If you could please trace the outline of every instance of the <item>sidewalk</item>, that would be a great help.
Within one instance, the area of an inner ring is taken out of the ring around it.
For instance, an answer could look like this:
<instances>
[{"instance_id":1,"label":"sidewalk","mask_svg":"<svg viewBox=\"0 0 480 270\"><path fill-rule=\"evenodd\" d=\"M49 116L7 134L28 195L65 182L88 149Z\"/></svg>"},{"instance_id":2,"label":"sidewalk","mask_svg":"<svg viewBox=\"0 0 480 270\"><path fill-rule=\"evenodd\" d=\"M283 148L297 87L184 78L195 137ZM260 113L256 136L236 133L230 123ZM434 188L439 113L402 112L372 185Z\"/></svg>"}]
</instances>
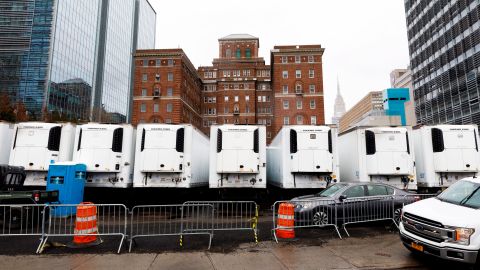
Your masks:
<instances>
[{"instance_id":1,"label":"sidewalk","mask_svg":"<svg viewBox=\"0 0 480 270\"><path fill-rule=\"evenodd\" d=\"M412 256L401 244L396 234L388 234L374 237L360 238L350 238L342 240L333 240L323 244L319 239L317 245L305 245L300 242L283 243L277 244L271 241L254 244L244 244L231 253L218 253L201 251L193 252L182 252L154 254L150 253L146 254L124 253L119 255L115 254L106 254L98 255L94 254L56 255L0 256L2 263L2 269L28 270L45 269L112 269L116 270L125 269L141 270L146 269L176 269L180 270L201 269L225 270L248 269L274 270L281 269L393 269L404 268L429 269L421 267L426 261ZM310 241L314 243L318 241Z\"/></svg>"}]
</instances>

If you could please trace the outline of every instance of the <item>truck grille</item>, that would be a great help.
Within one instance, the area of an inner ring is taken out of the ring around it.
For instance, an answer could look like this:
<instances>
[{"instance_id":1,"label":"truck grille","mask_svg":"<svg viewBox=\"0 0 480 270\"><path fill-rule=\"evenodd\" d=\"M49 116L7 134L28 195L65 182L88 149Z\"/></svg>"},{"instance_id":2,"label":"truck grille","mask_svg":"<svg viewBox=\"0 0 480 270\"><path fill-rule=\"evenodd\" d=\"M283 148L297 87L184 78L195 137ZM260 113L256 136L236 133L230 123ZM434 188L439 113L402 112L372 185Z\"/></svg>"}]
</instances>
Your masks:
<instances>
[{"instance_id":1,"label":"truck grille","mask_svg":"<svg viewBox=\"0 0 480 270\"><path fill-rule=\"evenodd\" d=\"M441 223L428 219L404 212L402 222L406 231L413 234L428 240L433 241L439 243L453 238L454 234L453 230L445 228Z\"/></svg>"}]
</instances>

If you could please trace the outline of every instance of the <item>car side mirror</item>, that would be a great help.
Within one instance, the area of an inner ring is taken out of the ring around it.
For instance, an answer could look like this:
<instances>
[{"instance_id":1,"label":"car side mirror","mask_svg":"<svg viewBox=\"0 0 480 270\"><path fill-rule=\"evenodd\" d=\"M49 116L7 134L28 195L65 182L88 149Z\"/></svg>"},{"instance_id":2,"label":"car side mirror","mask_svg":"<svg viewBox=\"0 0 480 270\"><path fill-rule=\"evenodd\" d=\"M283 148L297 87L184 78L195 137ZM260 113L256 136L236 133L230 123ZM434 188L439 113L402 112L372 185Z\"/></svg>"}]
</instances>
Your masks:
<instances>
[{"instance_id":1,"label":"car side mirror","mask_svg":"<svg viewBox=\"0 0 480 270\"><path fill-rule=\"evenodd\" d=\"M347 196L346 195L342 195L339 197L339 201L342 202L346 199L347 199Z\"/></svg>"}]
</instances>

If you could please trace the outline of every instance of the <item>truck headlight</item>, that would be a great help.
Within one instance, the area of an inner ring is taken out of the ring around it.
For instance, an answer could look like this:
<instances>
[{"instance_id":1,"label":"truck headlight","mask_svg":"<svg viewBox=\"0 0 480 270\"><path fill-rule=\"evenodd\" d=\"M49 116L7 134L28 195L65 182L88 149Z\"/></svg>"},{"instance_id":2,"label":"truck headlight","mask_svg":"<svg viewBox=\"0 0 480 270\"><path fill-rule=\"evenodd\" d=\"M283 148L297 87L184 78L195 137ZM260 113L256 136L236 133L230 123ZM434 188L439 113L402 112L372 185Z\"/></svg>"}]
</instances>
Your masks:
<instances>
[{"instance_id":1,"label":"truck headlight","mask_svg":"<svg viewBox=\"0 0 480 270\"><path fill-rule=\"evenodd\" d=\"M456 243L464 245L469 245L471 236L475 231L474 229L470 228L457 228L455 229L454 242Z\"/></svg>"}]
</instances>

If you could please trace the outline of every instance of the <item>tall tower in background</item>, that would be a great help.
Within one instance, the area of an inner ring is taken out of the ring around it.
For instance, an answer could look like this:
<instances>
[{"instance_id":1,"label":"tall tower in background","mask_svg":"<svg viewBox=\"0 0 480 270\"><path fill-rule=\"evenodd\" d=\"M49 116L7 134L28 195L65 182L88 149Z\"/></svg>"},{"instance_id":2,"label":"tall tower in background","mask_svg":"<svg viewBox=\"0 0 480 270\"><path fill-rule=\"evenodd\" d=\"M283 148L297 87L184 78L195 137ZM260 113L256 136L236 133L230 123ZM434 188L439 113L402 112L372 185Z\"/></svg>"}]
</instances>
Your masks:
<instances>
[{"instance_id":1,"label":"tall tower in background","mask_svg":"<svg viewBox=\"0 0 480 270\"><path fill-rule=\"evenodd\" d=\"M335 99L334 110L334 115L332 118L332 123L336 125L340 124L339 123L340 118L345 114L346 110L346 108L345 103L340 91L340 86L338 76L337 78L337 95Z\"/></svg>"}]
</instances>

